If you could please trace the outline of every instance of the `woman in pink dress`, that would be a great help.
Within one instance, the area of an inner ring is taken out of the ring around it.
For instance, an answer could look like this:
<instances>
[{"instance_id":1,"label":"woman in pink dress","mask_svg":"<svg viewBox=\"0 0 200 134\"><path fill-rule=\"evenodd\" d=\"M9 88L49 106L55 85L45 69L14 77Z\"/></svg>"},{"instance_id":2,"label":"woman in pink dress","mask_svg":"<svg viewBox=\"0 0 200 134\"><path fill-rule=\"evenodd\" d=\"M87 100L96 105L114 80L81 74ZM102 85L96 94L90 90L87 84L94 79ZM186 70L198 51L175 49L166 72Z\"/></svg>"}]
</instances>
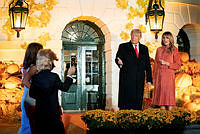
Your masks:
<instances>
[{"instance_id":1,"label":"woman in pink dress","mask_svg":"<svg viewBox=\"0 0 200 134\"><path fill-rule=\"evenodd\" d=\"M154 76L153 81L154 79L154 90L152 104L155 105L160 106L161 109L166 109L170 110L176 105L175 100L175 70L179 69L181 66L180 56L179 55L178 50L174 45L174 39L171 33L172 32L164 32L162 36L162 40L161 42L162 46L157 49L155 60Z\"/></svg>"}]
</instances>

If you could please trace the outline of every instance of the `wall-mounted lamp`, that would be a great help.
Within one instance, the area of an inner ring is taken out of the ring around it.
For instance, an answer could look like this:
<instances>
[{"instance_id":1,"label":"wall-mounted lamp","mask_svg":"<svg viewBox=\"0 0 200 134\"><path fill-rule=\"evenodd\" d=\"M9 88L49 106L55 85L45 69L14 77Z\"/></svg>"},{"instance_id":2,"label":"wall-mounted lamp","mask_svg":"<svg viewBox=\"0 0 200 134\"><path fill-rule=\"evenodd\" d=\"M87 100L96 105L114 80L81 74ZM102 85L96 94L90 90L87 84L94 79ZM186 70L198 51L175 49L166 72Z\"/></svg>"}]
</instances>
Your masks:
<instances>
[{"instance_id":1,"label":"wall-mounted lamp","mask_svg":"<svg viewBox=\"0 0 200 134\"><path fill-rule=\"evenodd\" d=\"M161 0L154 0L149 0L149 4L147 12L145 15L146 15L146 25L149 20L150 30L154 32L155 32L155 39L159 38L158 37L159 30L160 31L162 31L163 27L164 20L165 14L165 13L164 9L161 3ZM153 1L154 1L154 3L152 6ZM158 1L160 2L157 2Z\"/></svg>"},{"instance_id":2,"label":"wall-mounted lamp","mask_svg":"<svg viewBox=\"0 0 200 134\"><path fill-rule=\"evenodd\" d=\"M14 0L9 4L9 14L10 18L11 26L12 29L16 30L17 34L17 39L20 35L19 32L24 29L25 29L25 27L29 11L28 6L29 6L28 3L25 2L25 0L17 0L16 4L14 1Z\"/></svg>"}]
</instances>

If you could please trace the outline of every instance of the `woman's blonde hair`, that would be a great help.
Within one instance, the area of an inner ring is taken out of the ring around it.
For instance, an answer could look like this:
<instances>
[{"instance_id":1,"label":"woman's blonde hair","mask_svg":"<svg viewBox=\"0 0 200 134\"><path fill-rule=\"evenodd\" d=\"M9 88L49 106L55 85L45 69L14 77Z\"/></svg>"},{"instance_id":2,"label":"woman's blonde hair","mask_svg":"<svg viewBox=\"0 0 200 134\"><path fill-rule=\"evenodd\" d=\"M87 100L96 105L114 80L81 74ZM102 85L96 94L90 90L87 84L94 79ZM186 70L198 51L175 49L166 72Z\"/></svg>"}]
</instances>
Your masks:
<instances>
[{"instance_id":1,"label":"woman's blonde hair","mask_svg":"<svg viewBox=\"0 0 200 134\"><path fill-rule=\"evenodd\" d=\"M50 49L43 49L39 50L39 51L37 55L36 66L39 73L41 70L45 70L47 69L51 70L53 66L53 62L54 60L58 60L56 54Z\"/></svg>"},{"instance_id":2,"label":"woman's blonde hair","mask_svg":"<svg viewBox=\"0 0 200 134\"><path fill-rule=\"evenodd\" d=\"M173 52L175 48L174 44L174 40L173 36L171 32L167 31L168 32L164 32L162 36L162 41L161 42L162 46L166 46L165 45L163 41L164 36L168 37L169 41L170 41L169 48L168 50L170 50L168 51L172 53Z\"/></svg>"}]
</instances>

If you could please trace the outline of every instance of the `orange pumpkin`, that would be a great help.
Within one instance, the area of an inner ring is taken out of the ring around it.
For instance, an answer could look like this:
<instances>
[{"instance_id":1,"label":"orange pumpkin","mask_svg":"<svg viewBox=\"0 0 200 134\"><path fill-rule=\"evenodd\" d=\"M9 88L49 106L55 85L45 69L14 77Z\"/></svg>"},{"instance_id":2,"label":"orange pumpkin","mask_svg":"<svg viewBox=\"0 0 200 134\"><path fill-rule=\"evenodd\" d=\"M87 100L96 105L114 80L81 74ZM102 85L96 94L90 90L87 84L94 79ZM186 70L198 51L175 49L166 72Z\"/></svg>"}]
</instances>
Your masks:
<instances>
[{"instance_id":1,"label":"orange pumpkin","mask_svg":"<svg viewBox=\"0 0 200 134\"><path fill-rule=\"evenodd\" d=\"M200 73L195 73L197 74L193 74L192 77L192 82L194 86L199 87L200 87Z\"/></svg>"},{"instance_id":2,"label":"orange pumpkin","mask_svg":"<svg viewBox=\"0 0 200 134\"><path fill-rule=\"evenodd\" d=\"M184 52L179 52L180 56L182 62L188 62L189 61L189 57L188 53Z\"/></svg>"},{"instance_id":3,"label":"orange pumpkin","mask_svg":"<svg viewBox=\"0 0 200 134\"><path fill-rule=\"evenodd\" d=\"M185 73L181 72L181 73L176 74L175 81L175 86L178 87L187 87L191 85L192 85L192 80L191 76Z\"/></svg>"},{"instance_id":4,"label":"orange pumpkin","mask_svg":"<svg viewBox=\"0 0 200 134\"><path fill-rule=\"evenodd\" d=\"M12 64L8 65L8 66L6 70L9 74L13 74L19 72L19 70L20 70L18 65L16 64Z\"/></svg>"},{"instance_id":5,"label":"orange pumpkin","mask_svg":"<svg viewBox=\"0 0 200 134\"><path fill-rule=\"evenodd\" d=\"M198 109L197 108L197 104L193 102L189 102L184 104L184 108L185 108L191 111L197 111Z\"/></svg>"},{"instance_id":6,"label":"orange pumpkin","mask_svg":"<svg viewBox=\"0 0 200 134\"><path fill-rule=\"evenodd\" d=\"M8 78L5 83L5 88L9 89L13 89L17 87L19 85L21 85L21 79L17 77L12 76Z\"/></svg>"},{"instance_id":7,"label":"orange pumpkin","mask_svg":"<svg viewBox=\"0 0 200 134\"><path fill-rule=\"evenodd\" d=\"M0 74L2 74L5 70L5 65L2 63L0 63Z\"/></svg>"}]
</instances>

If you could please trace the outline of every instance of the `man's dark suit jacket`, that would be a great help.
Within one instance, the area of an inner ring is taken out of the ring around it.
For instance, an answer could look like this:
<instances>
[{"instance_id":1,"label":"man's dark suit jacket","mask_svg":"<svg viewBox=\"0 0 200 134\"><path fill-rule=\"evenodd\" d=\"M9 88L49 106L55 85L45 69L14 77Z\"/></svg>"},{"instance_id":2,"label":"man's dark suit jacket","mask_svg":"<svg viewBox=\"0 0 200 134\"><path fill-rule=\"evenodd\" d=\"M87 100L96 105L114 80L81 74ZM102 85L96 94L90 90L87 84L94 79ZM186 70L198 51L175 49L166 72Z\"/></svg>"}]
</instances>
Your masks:
<instances>
[{"instance_id":1,"label":"man's dark suit jacket","mask_svg":"<svg viewBox=\"0 0 200 134\"><path fill-rule=\"evenodd\" d=\"M32 77L32 83L30 89L30 96L36 99L36 131L39 133L54 133L56 130L56 133L63 133L64 127L61 121L60 120L60 114L58 98L58 90L64 91L68 91L69 88L73 81L71 78L67 77L64 83L62 82L57 74L52 72L49 70L42 70L37 74Z\"/></svg>"},{"instance_id":2,"label":"man's dark suit jacket","mask_svg":"<svg viewBox=\"0 0 200 134\"><path fill-rule=\"evenodd\" d=\"M116 63L120 68L119 85L119 92L118 105L120 109L135 109L140 110L142 109L143 95L144 91L145 71L147 78L147 82L152 82L152 74L151 70L150 59L148 49L146 46L139 43L139 58L137 58L134 48L131 42L132 41L121 44L120 45L117 52L115 61ZM122 61L123 65L121 68L118 64L118 59L117 61L118 56Z\"/></svg>"}]
</instances>

